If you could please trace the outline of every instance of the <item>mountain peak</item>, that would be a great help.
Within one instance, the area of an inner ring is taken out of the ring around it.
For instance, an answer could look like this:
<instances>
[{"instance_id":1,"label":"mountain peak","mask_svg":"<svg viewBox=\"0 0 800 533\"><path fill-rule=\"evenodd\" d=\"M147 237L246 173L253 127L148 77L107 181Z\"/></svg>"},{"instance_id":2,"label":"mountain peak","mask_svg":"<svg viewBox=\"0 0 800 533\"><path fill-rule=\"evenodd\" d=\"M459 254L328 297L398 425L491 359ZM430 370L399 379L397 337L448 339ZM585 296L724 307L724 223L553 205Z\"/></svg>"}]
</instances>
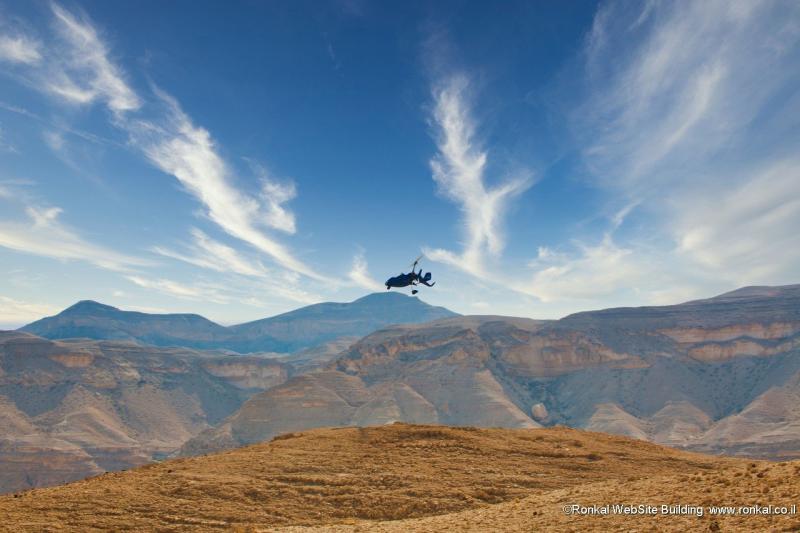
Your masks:
<instances>
[{"instance_id":1,"label":"mountain peak","mask_svg":"<svg viewBox=\"0 0 800 533\"><path fill-rule=\"evenodd\" d=\"M109 305L103 304L99 302L91 300L82 300L67 308L60 313L61 315L70 314L89 314L113 312L119 311L119 309Z\"/></svg>"},{"instance_id":2,"label":"mountain peak","mask_svg":"<svg viewBox=\"0 0 800 533\"><path fill-rule=\"evenodd\" d=\"M708 299L709 301L718 300L737 300L755 298L770 298L782 296L788 296L800 294L800 284L793 285L773 286L748 286L733 290Z\"/></svg>"},{"instance_id":3,"label":"mountain peak","mask_svg":"<svg viewBox=\"0 0 800 533\"><path fill-rule=\"evenodd\" d=\"M352 303L363 302L384 302L393 301L419 300L419 298L415 296L410 296L397 292L387 291L385 292L377 292L368 294L353 301Z\"/></svg>"}]
</instances>

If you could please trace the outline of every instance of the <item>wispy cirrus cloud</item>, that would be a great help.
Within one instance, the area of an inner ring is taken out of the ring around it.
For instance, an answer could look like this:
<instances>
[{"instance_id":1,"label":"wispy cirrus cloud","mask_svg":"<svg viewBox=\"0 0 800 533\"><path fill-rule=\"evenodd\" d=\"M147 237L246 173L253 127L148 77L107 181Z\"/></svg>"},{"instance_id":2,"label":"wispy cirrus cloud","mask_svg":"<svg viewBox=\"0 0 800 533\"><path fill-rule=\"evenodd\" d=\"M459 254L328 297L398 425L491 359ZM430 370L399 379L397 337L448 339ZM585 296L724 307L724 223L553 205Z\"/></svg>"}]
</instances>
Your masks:
<instances>
[{"instance_id":1,"label":"wispy cirrus cloud","mask_svg":"<svg viewBox=\"0 0 800 533\"><path fill-rule=\"evenodd\" d=\"M40 62L42 58L40 51L41 46L39 42L32 38L21 34L16 35L0 35L0 61L29 65L34 65Z\"/></svg>"},{"instance_id":2,"label":"wispy cirrus cloud","mask_svg":"<svg viewBox=\"0 0 800 533\"><path fill-rule=\"evenodd\" d=\"M747 177L738 183L715 191L715 208L708 210L708 198L681 196L670 221L670 228L677 243L677 251L712 272L724 272L731 282L739 285L772 280L789 283L800 276L800 160L795 158L785 158L745 171Z\"/></svg>"},{"instance_id":3,"label":"wispy cirrus cloud","mask_svg":"<svg viewBox=\"0 0 800 533\"><path fill-rule=\"evenodd\" d=\"M266 233L263 228L275 222L275 213L288 198L287 191L271 189L263 193L270 198L264 206L258 199L243 192L232 184L232 173L228 165L219 155L209 132L201 127L195 126L173 98L160 91L156 91L168 111L166 117L158 122L146 121L137 121L129 126L133 141L156 167L178 179L182 185L206 207L208 217L230 235L247 243L268 255L283 267L320 281L326 279L294 256L288 248ZM282 229L286 230L286 221L291 220L291 230L295 223L283 211Z\"/></svg>"},{"instance_id":4,"label":"wispy cirrus cloud","mask_svg":"<svg viewBox=\"0 0 800 533\"><path fill-rule=\"evenodd\" d=\"M230 301L227 297L219 292L216 287L206 284L201 284L193 285L168 279L160 278L152 278L139 275L130 275L126 278L136 285L143 288L157 291L167 295L190 300L205 300L224 304Z\"/></svg>"},{"instance_id":5,"label":"wispy cirrus cloud","mask_svg":"<svg viewBox=\"0 0 800 533\"><path fill-rule=\"evenodd\" d=\"M126 82L121 69L109 60L107 48L90 22L84 17L77 16L54 3L50 6L56 19L56 27L66 46L58 60L50 66L48 90L66 100L81 104L101 99L114 113L122 113L140 108L143 102Z\"/></svg>"},{"instance_id":6,"label":"wispy cirrus cloud","mask_svg":"<svg viewBox=\"0 0 800 533\"><path fill-rule=\"evenodd\" d=\"M249 158L245 158L251 169L261 182L261 192L260 197L262 205L264 222L268 227L293 235L296 231L295 214L285 205L297 196L297 188L294 182L289 180L281 181L274 179L269 173L266 168Z\"/></svg>"},{"instance_id":7,"label":"wispy cirrus cloud","mask_svg":"<svg viewBox=\"0 0 800 533\"><path fill-rule=\"evenodd\" d=\"M370 275L367 262L363 251L359 251L354 257L351 269L349 275L350 280L354 282L358 286L373 291L379 291L385 288L384 286Z\"/></svg>"},{"instance_id":8,"label":"wispy cirrus cloud","mask_svg":"<svg viewBox=\"0 0 800 533\"><path fill-rule=\"evenodd\" d=\"M162 247L154 247L153 251L164 256L218 272L231 272L247 276L255 276L259 277L268 275L268 270L260 263L244 257L235 249L211 238L204 232L196 228L192 228L191 232L193 243L187 252L179 252Z\"/></svg>"},{"instance_id":9,"label":"wispy cirrus cloud","mask_svg":"<svg viewBox=\"0 0 800 533\"><path fill-rule=\"evenodd\" d=\"M305 289L300 278L295 272L269 269L260 262L227 245L212 238L198 228L193 228L191 232L193 240L192 244L185 246L183 252L163 247L154 247L153 251L163 256L216 272L224 274L226 283L215 290L220 294L226 294L232 299L248 305L261 306L253 297L253 293L264 293L298 303L312 303L319 300L320 296Z\"/></svg>"},{"instance_id":10,"label":"wispy cirrus cloud","mask_svg":"<svg viewBox=\"0 0 800 533\"><path fill-rule=\"evenodd\" d=\"M140 151L155 167L177 179L204 207L208 218L230 235L252 246L269 257L282 267L319 281L330 281L295 256L288 247L274 238L267 230L275 230L293 234L296 230L295 216L286 204L296 196L296 188L292 182L281 182L261 175L261 191L252 194L237 186L235 172L231 166L221 155L209 131L195 124L175 99L154 87L155 101L147 106L157 111L148 118L140 116L146 103L126 81L124 71L111 59L108 47L86 15L71 12L54 3L51 7L54 17L54 26L59 37L58 46L49 47L40 64L31 64L28 83L62 101L74 104L102 103L113 113L113 124L129 136L131 145ZM64 139L51 131L46 138L57 151Z\"/></svg>"},{"instance_id":11,"label":"wispy cirrus cloud","mask_svg":"<svg viewBox=\"0 0 800 533\"><path fill-rule=\"evenodd\" d=\"M504 247L502 224L509 202L532 185L531 175L527 174L507 178L495 187L487 186L486 179L488 155L476 138L475 126L468 103L469 80L464 75L452 75L434 86L434 104L433 117L437 130L437 155L430 161L433 177L444 197L459 205L463 218L464 249L459 253L443 249L426 249L425 253L430 259L452 265L476 276L483 276L485 272L485 258L487 254L497 256Z\"/></svg>"},{"instance_id":12,"label":"wispy cirrus cloud","mask_svg":"<svg viewBox=\"0 0 800 533\"><path fill-rule=\"evenodd\" d=\"M59 217L62 212L61 208L30 205L26 207L27 221L0 221L0 246L23 252L61 260L84 261L105 269L120 272L130 272L139 267L151 266L152 262L120 253L110 248L89 242L76 231L60 221Z\"/></svg>"},{"instance_id":13,"label":"wispy cirrus cloud","mask_svg":"<svg viewBox=\"0 0 800 533\"><path fill-rule=\"evenodd\" d=\"M612 203L636 203L647 229L631 235L606 233L600 243L577 239L573 248L563 250L550 262L533 262L533 281L521 287L546 299L599 297L598 292L631 289L645 302L662 303L665 294L693 296L710 287L726 288L755 283L792 283L800 276L800 236L792 229L800 225L800 165L794 155L800 147L800 71L795 67L800 61L800 6L790 2L709 1L684 3L652 2L637 4L609 1L600 7L584 49L585 98L574 106L573 123L577 145L594 184L611 194Z\"/></svg>"},{"instance_id":14,"label":"wispy cirrus cloud","mask_svg":"<svg viewBox=\"0 0 800 533\"><path fill-rule=\"evenodd\" d=\"M0 329L7 329L16 328L45 316L55 315L60 309L48 304L34 303L21 300L6 296L0 295Z\"/></svg>"},{"instance_id":15,"label":"wispy cirrus cloud","mask_svg":"<svg viewBox=\"0 0 800 533\"><path fill-rule=\"evenodd\" d=\"M798 75L794 67L800 30L796 22L800 9L793 3L708 0L704 2L690 2L684 5L654 2L638 5L638 10L623 2L608 2L599 9L591 36L602 35L588 40L586 51L587 98L576 114L576 128L582 132L583 154L599 180L635 191L638 185L647 190L658 184L694 181L694 172L721 153L727 157L732 144L748 143L757 119L770 111L764 108L785 90L797 83ZM675 172L677 164L684 172Z\"/></svg>"}]
</instances>

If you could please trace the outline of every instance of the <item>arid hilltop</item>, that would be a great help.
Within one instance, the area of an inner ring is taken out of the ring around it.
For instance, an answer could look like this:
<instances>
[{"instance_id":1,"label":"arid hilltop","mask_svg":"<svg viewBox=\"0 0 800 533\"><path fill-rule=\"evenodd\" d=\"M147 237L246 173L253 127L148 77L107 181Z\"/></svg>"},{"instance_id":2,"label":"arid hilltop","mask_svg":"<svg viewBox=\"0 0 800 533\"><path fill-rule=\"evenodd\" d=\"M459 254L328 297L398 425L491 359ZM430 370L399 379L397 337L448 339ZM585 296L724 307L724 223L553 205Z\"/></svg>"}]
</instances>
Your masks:
<instances>
[{"instance_id":1,"label":"arid hilltop","mask_svg":"<svg viewBox=\"0 0 800 533\"><path fill-rule=\"evenodd\" d=\"M562 530L621 529L657 530L787 530L800 526L800 516L738 516L722 518L710 516L567 516L563 505L645 504L722 505L791 505L800 499L799 463L772 463L698 455L627 438L559 427L544 429L485 429L395 424L381 427L326 429L284 435L269 442L208 456L171 460L123 472L111 473L65 485L0 497L0 514L4 526L15 531L181 531L214 530L263 531L319 530L368 531L527 531L558 527Z\"/></svg>"}]
</instances>

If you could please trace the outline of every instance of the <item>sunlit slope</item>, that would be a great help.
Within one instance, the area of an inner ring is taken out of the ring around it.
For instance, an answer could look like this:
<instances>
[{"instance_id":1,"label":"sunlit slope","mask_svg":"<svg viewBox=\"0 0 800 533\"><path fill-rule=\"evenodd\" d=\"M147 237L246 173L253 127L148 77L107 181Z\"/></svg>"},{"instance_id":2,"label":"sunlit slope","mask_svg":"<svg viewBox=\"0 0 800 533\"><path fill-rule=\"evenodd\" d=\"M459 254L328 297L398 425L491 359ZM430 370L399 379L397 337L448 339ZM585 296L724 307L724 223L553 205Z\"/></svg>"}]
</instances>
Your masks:
<instances>
[{"instance_id":1,"label":"sunlit slope","mask_svg":"<svg viewBox=\"0 0 800 533\"><path fill-rule=\"evenodd\" d=\"M477 516L486 516L495 529L504 527L504 515L526 527L531 516L556 521L562 500L595 503L607 492L622 500L638 502L647 489L650 498L699 501L693 495L724 501L759 482L775 491L765 498L772 502L797 499L797 483L785 480L793 465L768 467L766 463L727 459L693 454L627 438L564 428L534 429L483 429L395 424L372 428L320 429L297 435L285 435L270 442L212 455L174 460L68 484L0 498L0 513L8 527L21 531L40 531L61 526L68 530L181 530L346 525L355 521L381 521L449 515L455 524L478 527ZM406 527L427 530L426 522L410 522ZM448 522L434 522L440 529L449 530ZM768 470L763 478L757 473Z\"/></svg>"}]
</instances>

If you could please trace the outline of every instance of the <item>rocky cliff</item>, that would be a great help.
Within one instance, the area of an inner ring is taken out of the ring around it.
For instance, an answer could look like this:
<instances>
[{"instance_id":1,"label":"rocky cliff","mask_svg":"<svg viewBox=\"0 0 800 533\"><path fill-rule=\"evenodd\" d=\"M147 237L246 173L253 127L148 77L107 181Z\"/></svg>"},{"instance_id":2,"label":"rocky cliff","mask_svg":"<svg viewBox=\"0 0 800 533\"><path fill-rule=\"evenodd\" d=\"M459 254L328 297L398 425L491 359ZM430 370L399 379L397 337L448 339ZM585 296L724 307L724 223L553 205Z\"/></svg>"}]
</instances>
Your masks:
<instances>
[{"instance_id":1,"label":"rocky cliff","mask_svg":"<svg viewBox=\"0 0 800 533\"><path fill-rule=\"evenodd\" d=\"M188 439L222 420L238 408L245 399L254 393L281 383L287 379L291 367L272 358L236 356L185 349L154 348L121 341L53 341L18 332L0 332L0 492L61 483L104 472L142 464L172 452Z\"/></svg>"}]
</instances>

